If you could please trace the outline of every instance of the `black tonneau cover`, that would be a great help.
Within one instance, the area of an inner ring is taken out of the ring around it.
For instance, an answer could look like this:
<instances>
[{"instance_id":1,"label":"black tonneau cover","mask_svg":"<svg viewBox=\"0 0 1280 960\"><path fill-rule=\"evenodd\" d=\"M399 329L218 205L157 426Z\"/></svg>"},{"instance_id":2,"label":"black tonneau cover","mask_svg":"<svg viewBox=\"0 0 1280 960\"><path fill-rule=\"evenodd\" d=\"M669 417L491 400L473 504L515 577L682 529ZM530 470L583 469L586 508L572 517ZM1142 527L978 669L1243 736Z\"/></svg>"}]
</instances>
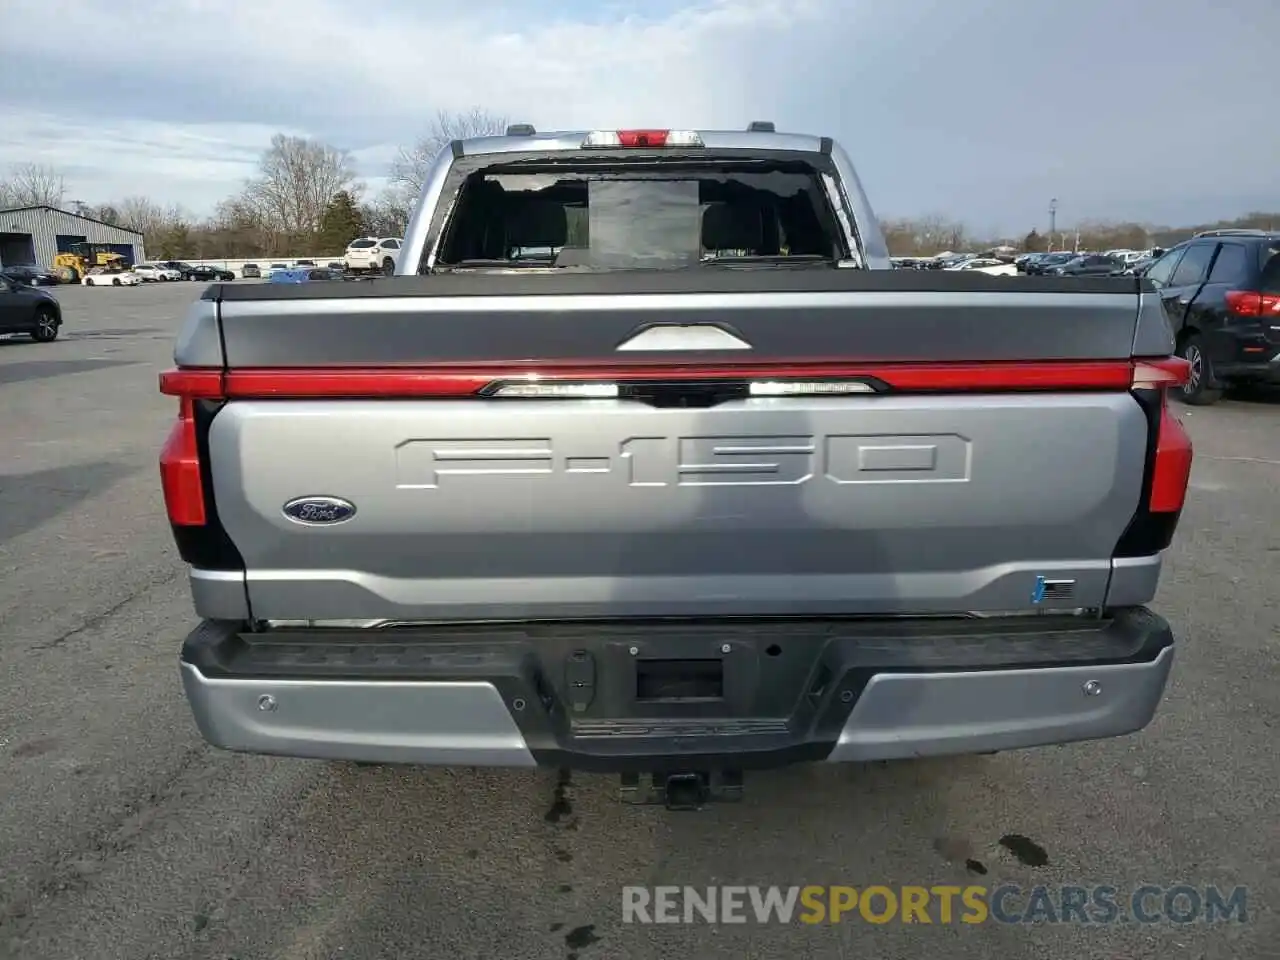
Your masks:
<instances>
[{"instance_id":1,"label":"black tonneau cover","mask_svg":"<svg viewBox=\"0 0 1280 960\"><path fill-rule=\"evenodd\" d=\"M697 269L673 272L624 272L585 274L407 276L338 285L211 285L205 292L205 317L186 330L176 357L180 364L237 368L517 362L543 360L737 364L789 360L927 361L1116 360L1138 355L1168 355L1173 343L1157 297L1138 294L1147 282L1133 278L1029 278L915 271ZM648 326L671 324L716 326L750 346L731 350L618 350Z\"/></svg>"},{"instance_id":2,"label":"black tonneau cover","mask_svg":"<svg viewBox=\"0 0 1280 960\"><path fill-rule=\"evenodd\" d=\"M408 297L492 297L747 293L836 292L948 293L1131 294L1154 289L1146 279L1134 277L993 276L972 271L875 270L781 266L734 267L723 264L683 270L644 270L601 272L543 271L533 268L518 268L506 273L480 272L387 277L355 281L338 286L270 284L214 284L204 291L204 298L227 302Z\"/></svg>"}]
</instances>

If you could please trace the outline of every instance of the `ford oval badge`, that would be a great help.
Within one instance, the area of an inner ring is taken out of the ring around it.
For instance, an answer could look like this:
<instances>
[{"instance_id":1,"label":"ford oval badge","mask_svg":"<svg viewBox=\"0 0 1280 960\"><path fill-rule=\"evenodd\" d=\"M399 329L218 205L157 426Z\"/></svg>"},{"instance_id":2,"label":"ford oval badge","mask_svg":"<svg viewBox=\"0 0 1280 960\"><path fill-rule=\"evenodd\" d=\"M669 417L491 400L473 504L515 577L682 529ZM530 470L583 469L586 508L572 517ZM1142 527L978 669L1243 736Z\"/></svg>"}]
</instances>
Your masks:
<instances>
[{"instance_id":1,"label":"ford oval badge","mask_svg":"<svg viewBox=\"0 0 1280 960\"><path fill-rule=\"evenodd\" d=\"M307 525L332 525L344 522L352 518L356 512L356 506L345 499L329 496L309 496L294 499L285 504L282 510L286 517L295 522Z\"/></svg>"}]
</instances>

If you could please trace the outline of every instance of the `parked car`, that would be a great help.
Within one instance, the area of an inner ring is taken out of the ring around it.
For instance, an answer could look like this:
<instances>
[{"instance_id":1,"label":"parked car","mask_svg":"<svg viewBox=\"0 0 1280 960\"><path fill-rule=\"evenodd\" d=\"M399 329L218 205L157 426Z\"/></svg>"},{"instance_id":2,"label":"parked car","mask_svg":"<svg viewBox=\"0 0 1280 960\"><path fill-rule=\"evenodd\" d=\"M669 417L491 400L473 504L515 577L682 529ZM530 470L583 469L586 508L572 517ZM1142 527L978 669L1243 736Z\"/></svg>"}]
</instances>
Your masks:
<instances>
[{"instance_id":1,"label":"parked car","mask_svg":"<svg viewBox=\"0 0 1280 960\"><path fill-rule=\"evenodd\" d=\"M162 263L143 263L133 267L132 272L144 282L178 281L182 279L182 273Z\"/></svg>"},{"instance_id":2,"label":"parked car","mask_svg":"<svg viewBox=\"0 0 1280 960\"><path fill-rule=\"evenodd\" d=\"M995 276L1018 276L1018 271L1014 264L1006 262L998 261L995 263L988 263L984 265L970 268L970 271Z\"/></svg>"},{"instance_id":3,"label":"parked car","mask_svg":"<svg viewBox=\"0 0 1280 960\"><path fill-rule=\"evenodd\" d=\"M1049 262L1064 263L1075 257L1075 253L1062 251L1056 252L1047 252L1042 251L1020 255L1014 262L1017 272L1032 275L1037 272L1037 266L1045 263L1050 258L1054 258Z\"/></svg>"},{"instance_id":4,"label":"parked car","mask_svg":"<svg viewBox=\"0 0 1280 960\"><path fill-rule=\"evenodd\" d=\"M241 277L248 279L256 279L261 277L261 269L257 263L245 263L241 268Z\"/></svg>"},{"instance_id":5,"label":"parked car","mask_svg":"<svg viewBox=\"0 0 1280 960\"><path fill-rule=\"evenodd\" d=\"M82 285L89 286L129 286L138 285L143 282L143 277L133 271L114 271L107 268L96 267L89 270L81 281Z\"/></svg>"},{"instance_id":6,"label":"parked car","mask_svg":"<svg viewBox=\"0 0 1280 960\"><path fill-rule=\"evenodd\" d=\"M971 259L959 262L945 268L950 271L969 271L996 267L1000 267L1005 265L1001 260L994 258L975 257Z\"/></svg>"},{"instance_id":7,"label":"parked car","mask_svg":"<svg viewBox=\"0 0 1280 960\"><path fill-rule=\"evenodd\" d=\"M177 271L181 279L187 279L187 275L192 268L193 270L193 265L183 261L162 261L159 265Z\"/></svg>"},{"instance_id":8,"label":"parked car","mask_svg":"<svg viewBox=\"0 0 1280 960\"><path fill-rule=\"evenodd\" d=\"M1151 252L1143 250L1120 249L1105 251L1105 254L1120 262L1123 267L1125 268L1149 256Z\"/></svg>"},{"instance_id":9,"label":"parked car","mask_svg":"<svg viewBox=\"0 0 1280 960\"><path fill-rule=\"evenodd\" d=\"M1156 257L1148 256L1130 264L1123 270L1123 275L1134 276L1143 276L1151 264L1155 261Z\"/></svg>"},{"instance_id":10,"label":"parked car","mask_svg":"<svg viewBox=\"0 0 1280 960\"><path fill-rule=\"evenodd\" d=\"M739 792L743 768L986 752L1118 736L1146 727L1158 708L1175 656L1170 624L1149 609L1185 501L1191 441L1163 397L1185 372L1155 293L1135 282L1101 292L1079 282L1006 279L1007 291L967 272L897 272L846 152L830 138L644 130L475 138L439 154L418 216L440 224L430 274L381 279L391 297L371 297L357 284L224 285L187 312L160 389L180 402L159 464L166 507L201 622L181 646L182 682L198 728L212 745L243 752L386 763L572 768L621 773L624 795L695 806L722 783ZM561 188L530 204L547 166L520 169L515 154L562 170ZM513 269L532 248L575 270ZM752 187L724 176L726 159L752 162ZM570 247L571 227L589 200L592 232ZM421 263L424 232L401 252Z\"/></svg>"},{"instance_id":11,"label":"parked car","mask_svg":"<svg viewBox=\"0 0 1280 960\"><path fill-rule=\"evenodd\" d=\"M0 334L26 334L38 342L49 342L57 339L62 321L61 308L58 300L46 290L12 280L0 275Z\"/></svg>"},{"instance_id":12,"label":"parked car","mask_svg":"<svg viewBox=\"0 0 1280 960\"><path fill-rule=\"evenodd\" d=\"M1227 388L1247 384L1280 384L1280 232L1223 230L1203 234L1170 249L1146 269L1143 275L1158 291L1177 340L1177 352L1190 363L1190 375L1181 396L1190 405L1214 404Z\"/></svg>"},{"instance_id":13,"label":"parked car","mask_svg":"<svg viewBox=\"0 0 1280 960\"><path fill-rule=\"evenodd\" d=\"M1043 275L1049 273L1052 269L1062 265L1076 258L1078 254L1074 252L1058 251L1038 255L1035 259L1027 261L1025 265L1025 272L1029 275Z\"/></svg>"},{"instance_id":14,"label":"parked car","mask_svg":"<svg viewBox=\"0 0 1280 960\"><path fill-rule=\"evenodd\" d=\"M1046 272L1052 275L1081 277L1090 276L1111 276L1124 267L1121 262L1104 254L1090 254L1076 257L1062 264L1049 268Z\"/></svg>"},{"instance_id":15,"label":"parked car","mask_svg":"<svg viewBox=\"0 0 1280 960\"><path fill-rule=\"evenodd\" d=\"M51 286L58 285L61 281L57 274L33 264L7 266L0 270L0 274L12 281L30 286Z\"/></svg>"},{"instance_id":16,"label":"parked car","mask_svg":"<svg viewBox=\"0 0 1280 960\"><path fill-rule=\"evenodd\" d=\"M346 267L344 263L336 261L331 261L326 264L327 269L345 272Z\"/></svg>"},{"instance_id":17,"label":"parked car","mask_svg":"<svg viewBox=\"0 0 1280 960\"><path fill-rule=\"evenodd\" d=\"M194 281L228 282L236 280L236 275L232 271L207 265L190 266L184 274L184 279Z\"/></svg>"},{"instance_id":18,"label":"parked car","mask_svg":"<svg viewBox=\"0 0 1280 960\"><path fill-rule=\"evenodd\" d=\"M287 264L280 262L274 262L269 265L267 277L269 280L275 273L291 269Z\"/></svg>"},{"instance_id":19,"label":"parked car","mask_svg":"<svg viewBox=\"0 0 1280 960\"><path fill-rule=\"evenodd\" d=\"M932 266L935 269L948 269L962 263L976 258L977 255L973 253L946 253L934 258Z\"/></svg>"},{"instance_id":20,"label":"parked car","mask_svg":"<svg viewBox=\"0 0 1280 960\"><path fill-rule=\"evenodd\" d=\"M303 259L295 262L294 267L313 267L317 266L315 262L309 259Z\"/></svg>"},{"instance_id":21,"label":"parked car","mask_svg":"<svg viewBox=\"0 0 1280 960\"><path fill-rule=\"evenodd\" d=\"M388 238L364 237L351 241L343 257L346 268L354 272L379 272L385 275L394 274L403 238Z\"/></svg>"},{"instance_id":22,"label":"parked car","mask_svg":"<svg viewBox=\"0 0 1280 960\"><path fill-rule=\"evenodd\" d=\"M273 271L268 279L269 283L303 283L315 281L343 280L343 273L326 268L313 266L311 267L296 267Z\"/></svg>"}]
</instances>

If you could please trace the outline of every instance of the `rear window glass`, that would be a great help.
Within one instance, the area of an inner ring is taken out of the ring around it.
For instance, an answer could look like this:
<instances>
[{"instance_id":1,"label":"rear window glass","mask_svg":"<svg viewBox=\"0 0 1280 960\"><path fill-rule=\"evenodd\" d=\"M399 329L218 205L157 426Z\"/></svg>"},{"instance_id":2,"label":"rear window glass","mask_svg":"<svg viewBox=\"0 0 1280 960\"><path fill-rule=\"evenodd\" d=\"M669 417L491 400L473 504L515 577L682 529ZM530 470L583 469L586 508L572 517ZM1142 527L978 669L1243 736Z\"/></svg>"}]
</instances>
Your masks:
<instances>
[{"instance_id":1,"label":"rear window glass","mask_svg":"<svg viewBox=\"0 0 1280 960\"><path fill-rule=\"evenodd\" d=\"M544 172L498 169L473 173L463 183L440 246L438 265L486 266L521 265L591 269L680 269L711 261L767 259L833 259L842 255L838 230L819 175L805 164L762 162L743 169L711 163L672 166L664 171L586 168Z\"/></svg>"},{"instance_id":2,"label":"rear window glass","mask_svg":"<svg viewBox=\"0 0 1280 960\"><path fill-rule=\"evenodd\" d=\"M1221 246L1217 257L1210 272L1209 283L1239 283L1247 280L1247 260L1245 248L1238 244L1225 243Z\"/></svg>"},{"instance_id":3,"label":"rear window glass","mask_svg":"<svg viewBox=\"0 0 1280 960\"><path fill-rule=\"evenodd\" d=\"M1261 288L1263 292L1272 293L1280 293L1280 244L1269 243L1261 245Z\"/></svg>"},{"instance_id":4,"label":"rear window glass","mask_svg":"<svg viewBox=\"0 0 1280 960\"><path fill-rule=\"evenodd\" d=\"M354 249L370 248L376 245L374 240L355 240L349 246Z\"/></svg>"},{"instance_id":5,"label":"rear window glass","mask_svg":"<svg viewBox=\"0 0 1280 960\"><path fill-rule=\"evenodd\" d=\"M660 268L689 266L700 260L700 223L702 211L699 201L699 183L695 180L661 181L640 180L636 181L598 181L588 183L587 222L581 238L591 264L598 267L617 268L631 266Z\"/></svg>"}]
</instances>

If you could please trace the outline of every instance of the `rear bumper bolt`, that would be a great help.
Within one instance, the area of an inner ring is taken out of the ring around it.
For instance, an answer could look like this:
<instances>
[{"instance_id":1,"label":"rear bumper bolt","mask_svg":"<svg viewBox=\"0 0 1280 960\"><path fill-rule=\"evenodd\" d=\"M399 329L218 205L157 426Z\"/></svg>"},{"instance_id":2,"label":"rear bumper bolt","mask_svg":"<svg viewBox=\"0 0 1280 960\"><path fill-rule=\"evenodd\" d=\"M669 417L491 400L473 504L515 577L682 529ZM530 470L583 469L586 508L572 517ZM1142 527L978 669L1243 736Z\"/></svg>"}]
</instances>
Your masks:
<instances>
[{"instance_id":1,"label":"rear bumper bolt","mask_svg":"<svg viewBox=\"0 0 1280 960\"><path fill-rule=\"evenodd\" d=\"M1095 680L1089 680L1084 683L1083 688L1084 693L1088 696L1096 696L1102 694L1102 686L1100 682Z\"/></svg>"},{"instance_id":2,"label":"rear bumper bolt","mask_svg":"<svg viewBox=\"0 0 1280 960\"><path fill-rule=\"evenodd\" d=\"M264 694L258 698L257 704L260 711L269 712L275 711L277 707L277 701L272 695Z\"/></svg>"}]
</instances>

